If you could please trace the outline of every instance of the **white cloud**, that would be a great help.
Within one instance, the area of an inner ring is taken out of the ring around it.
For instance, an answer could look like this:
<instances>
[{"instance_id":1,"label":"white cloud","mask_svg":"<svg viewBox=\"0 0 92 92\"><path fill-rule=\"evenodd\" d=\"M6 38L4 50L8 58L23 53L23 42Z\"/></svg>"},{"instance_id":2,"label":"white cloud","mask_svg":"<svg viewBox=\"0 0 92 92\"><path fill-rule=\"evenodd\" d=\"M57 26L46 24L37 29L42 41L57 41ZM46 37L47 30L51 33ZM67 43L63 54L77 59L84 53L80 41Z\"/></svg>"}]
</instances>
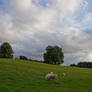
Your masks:
<instances>
[{"instance_id":1,"label":"white cloud","mask_svg":"<svg viewBox=\"0 0 92 92\"><path fill-rule=\"evenodd\" d=\"M2 8L2 13L0 13L0 42L7 41L8 41L12 44L16 55L20 55L23 54L35 59L37 59L41 58L46 46L49 45L57 45L61 46L66 54L73 53L72 55L79 53L83 51L87 48L89 51L89 47L91 48L92 43L90 39L90 35L87 34L76 27L81 25L77 23L75 19L76 12L80 10L80 7L85 7L86 3L85 5L86 0L47 0L46 5L47 3L46 7L44 4L40 4L38 3L43 1L39 0L35 0L33 3L33 0L4 0L5 5L2 6L5 7L7 6L6 10L5 12ZM79 55L84 57L83 55L79 54ZM11 9L8 7L12 7ZM68 56L64 57L67 58L67 57ZM71 56L70 59L71 61ZM78 56L77 59L78 61ZM7 11L9 12L6 12Z\"/></svg>"},{"instance_id":2,"label":"white cloud","mask_svg":"<svg viewBox=\"0 0 92 92\"><path fill-rule=\"evenodd\" d=\"M25 12L30 10L31 8L32 10L32 5L33 7L32 2L31 0L9 0L9 1L11 5L15 11L20 13L21 12Z\"/></svg>"},{"instance_id":3,"label":"white cloud","mask_svg":"<svg viewBox=\"0 0 92 92\"><path fill-rule=\"evenodd\" d=\"M54 0L56 4L56 9L57 9L62 13L60 14L66 16L71 15L77 11L81 6L81 4L85 1L83 0ZM54 5L55 5L55 4L54 3Z\"/></svg>"},{"instance_id":4,"label":"white cloud","mask_svg":"<svg viewBox=\"0 0 92 92\"><path fill-rule=\"evenodd\" d=\"M92 23L92 13L87 13L84 18L84 21L82 22L90 22L91 21Z\"/></svg>"}]
</instances>

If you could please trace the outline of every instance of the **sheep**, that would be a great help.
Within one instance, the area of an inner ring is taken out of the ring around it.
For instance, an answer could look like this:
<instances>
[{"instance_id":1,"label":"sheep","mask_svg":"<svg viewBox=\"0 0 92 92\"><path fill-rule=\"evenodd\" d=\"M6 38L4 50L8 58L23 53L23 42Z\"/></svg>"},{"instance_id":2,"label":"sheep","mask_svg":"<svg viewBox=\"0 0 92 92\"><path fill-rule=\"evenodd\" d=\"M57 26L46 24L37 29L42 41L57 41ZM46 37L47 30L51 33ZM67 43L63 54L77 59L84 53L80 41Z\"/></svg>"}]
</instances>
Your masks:
<instances>
[{"instance_id":1,"label":"sheep","mask_svg":"<svg viewBox=\"0 0 92 92\"><path fill-rule=\"evenodd\" d=\"M62 77L64 78L66 74L67 73L62 73Z\"/></svg>"},{"instance_id":2,"label":"sheep","mask_svg":"<svg viewBox=\"0 0 92 92\"><path fill-rule=\"evenodd\" d=\"M46 81L47 80L53 80L51 79L57 80L58 78L58 76L52 72L48 74L45 76Z\"/></svg>"}]
</instances>

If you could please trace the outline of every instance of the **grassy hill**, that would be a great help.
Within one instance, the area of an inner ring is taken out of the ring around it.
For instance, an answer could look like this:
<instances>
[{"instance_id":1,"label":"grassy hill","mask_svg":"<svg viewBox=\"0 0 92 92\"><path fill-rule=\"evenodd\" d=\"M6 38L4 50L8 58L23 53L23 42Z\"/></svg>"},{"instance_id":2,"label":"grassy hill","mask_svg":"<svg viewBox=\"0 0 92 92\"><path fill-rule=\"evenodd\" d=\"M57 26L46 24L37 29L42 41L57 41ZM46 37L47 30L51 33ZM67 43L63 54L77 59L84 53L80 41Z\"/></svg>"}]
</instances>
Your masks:
<instances>
[{"instance_id":1,"label":"grassy hill","mask_svg":"<svg viewBox=\"0 0 92 92\"><path fill-rule=\"evenodd\" d=\"M52 65L44 64L43 63L31 62L19 60L4 59L0 59L0 92L92 92L92 69L73 68L69 67L64 67ZM52 80L48 81L44 79L45 75L49 72L53 72L57 74L58 74L59 78L58 80ZM62 74L63 72L67 74L66 75L65 78L62 78Z\"/></svg>"}]
</instances>

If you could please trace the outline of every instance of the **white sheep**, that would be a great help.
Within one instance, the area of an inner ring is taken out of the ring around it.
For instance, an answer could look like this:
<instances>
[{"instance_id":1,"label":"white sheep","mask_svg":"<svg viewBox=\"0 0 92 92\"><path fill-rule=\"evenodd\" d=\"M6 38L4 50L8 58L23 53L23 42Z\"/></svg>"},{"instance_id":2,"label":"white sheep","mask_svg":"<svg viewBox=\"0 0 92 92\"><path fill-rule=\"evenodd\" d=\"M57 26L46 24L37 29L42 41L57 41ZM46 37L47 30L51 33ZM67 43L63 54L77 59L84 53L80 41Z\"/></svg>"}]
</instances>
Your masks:
<instances>
[{"instance_id":1,"label":"white sheep","mask_svg":"<svg viewBox=\"0 0 92 92\"><path fill-rule=\"evenodd\" d=\"M64 78L66 74L67 73L62 73L62 77Z\"/></svg>"},{"instance_id":2,"label":"white sheep","mask_svg":"<svg viewBox=\"0 0 92 92\"><path fill-rule=\"evenodd\" d=\"M47 80L51 80L52 79L57 80L58 78L58 76L52 72L48 74L45 76L46 81Z\"/></svg>"}]
</instances>

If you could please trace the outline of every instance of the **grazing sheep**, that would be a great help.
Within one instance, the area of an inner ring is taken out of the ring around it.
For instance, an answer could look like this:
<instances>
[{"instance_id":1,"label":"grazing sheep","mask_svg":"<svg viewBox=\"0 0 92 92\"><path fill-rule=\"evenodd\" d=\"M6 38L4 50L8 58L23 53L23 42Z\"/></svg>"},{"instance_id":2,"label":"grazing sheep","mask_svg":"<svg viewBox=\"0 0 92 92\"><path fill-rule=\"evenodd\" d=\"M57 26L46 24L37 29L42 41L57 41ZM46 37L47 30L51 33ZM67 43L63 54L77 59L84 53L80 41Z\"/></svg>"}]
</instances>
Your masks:
<instances>
[{"instance_id":1,"label":"grazing sheep","mask_svg":"<svg viewBox=\"0 0 92 92\"><path fill-rule=\"evenodd\" d=\"M46 81L47 80L51 80L52 79L57 80L58 78L58 76L52 72L48 74L45 76Z\"/></svg>"},{"instance_id":2,"label":"grazing sheep","mask_svg":"<svg viewBox=\"0 0 92 92\"><path fill-rule=\"evenodd\" d=\"M67 73L62 73L62 77L64 78L66 74Z\"/></svg>"}]
</instances>

